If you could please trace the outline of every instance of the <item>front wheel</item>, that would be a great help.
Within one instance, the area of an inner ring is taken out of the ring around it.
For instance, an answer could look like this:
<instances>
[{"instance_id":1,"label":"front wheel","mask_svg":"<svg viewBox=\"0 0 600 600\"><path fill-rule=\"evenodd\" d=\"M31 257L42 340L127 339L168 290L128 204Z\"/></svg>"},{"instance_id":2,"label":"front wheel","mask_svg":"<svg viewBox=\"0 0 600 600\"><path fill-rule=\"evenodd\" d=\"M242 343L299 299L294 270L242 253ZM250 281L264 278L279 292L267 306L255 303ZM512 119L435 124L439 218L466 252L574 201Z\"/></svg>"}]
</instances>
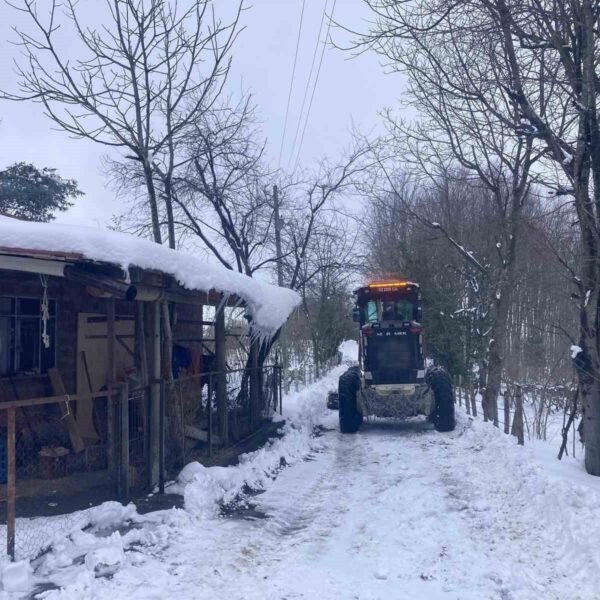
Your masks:
<instances>
[{"instance_id":1,"label":"front wheel","mask_svg":"<svg viewBox=\"0 0 600 600\"><path fill-rule=\"evenodd\" d=\"M363 420L363 414L358 410L357 395L360 385L360 376L357 368L353 367L341 375L339 379L338 393L339 405L339 417L340 431L343 433L355 433L359 428Z\"/></svg>"},{"instance_id":2,"label":"front wheel","mask_svg":"<svg viewBox=\"0 0 600 600\"><path fill-rule=\"evenodd\" d=\"M455 416L454 393L451 379L447 372L440 368L432 368L426 375L426 381L434 394L434 404L430 419L433 423L436 430L442 432L453 431L456 425Z\"/></svg>"}]
</instances>

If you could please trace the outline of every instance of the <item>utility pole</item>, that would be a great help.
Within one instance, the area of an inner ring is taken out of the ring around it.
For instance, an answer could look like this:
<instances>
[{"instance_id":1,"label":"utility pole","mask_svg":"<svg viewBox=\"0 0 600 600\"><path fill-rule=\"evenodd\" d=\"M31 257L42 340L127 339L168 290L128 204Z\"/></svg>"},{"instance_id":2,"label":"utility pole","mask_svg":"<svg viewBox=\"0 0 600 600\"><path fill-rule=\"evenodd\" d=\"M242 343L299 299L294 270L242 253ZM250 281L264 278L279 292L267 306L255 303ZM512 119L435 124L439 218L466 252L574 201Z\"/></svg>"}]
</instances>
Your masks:
<instances>
[{"instance_id":1,"label":"utility pole","mask_svg":"<svg viewBox=\"0 0 600 600\"><path fill-rule=\"evenodd\" d=\"M275 239L277 258L276 262L277 268L277 278L279 287L283 287L283 262L281 240L281 231L283 223L280 217L280 210L278 187L274 184L273 189L273 201L275 232ZM288 363L289 363L288 354L287 341L285 331L286 324L284 324L279 338L282 350L282 368L284 376L284 382L287 375Z\"/></svg>"}]
</instances>

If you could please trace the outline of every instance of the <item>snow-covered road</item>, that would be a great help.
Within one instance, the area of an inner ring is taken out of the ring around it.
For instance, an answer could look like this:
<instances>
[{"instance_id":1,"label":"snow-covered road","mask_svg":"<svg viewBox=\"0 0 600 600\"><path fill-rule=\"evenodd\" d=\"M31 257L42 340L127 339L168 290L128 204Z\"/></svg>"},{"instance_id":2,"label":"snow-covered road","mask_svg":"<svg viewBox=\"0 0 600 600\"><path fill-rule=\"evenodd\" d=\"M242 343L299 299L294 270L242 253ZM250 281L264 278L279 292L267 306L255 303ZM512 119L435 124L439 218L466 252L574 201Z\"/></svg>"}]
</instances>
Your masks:
<instances>
[{"instance_id":1,"label":"snow-covered road","mask_svg":"<svg viewBox=\"0 0 600 600\"><path fill-rule=\"evenodd\" d=\"M251 497L229 516L195 518L185 511L171 511L161 524L146 523L136 542L128 542L121 568L111 577L90 577L89 570L64 572L65 588L45 594L46 598L145 599L337 599L545 599L600 598L599 491L596 479L583 476L575 462L565 465L560 477L549 473L530 448L517 447L514 439L483 423L461 416L455 433L437 433L424 421L367 423L357 435L340 435L335 412L324 409L323 391L335 381L336 372L312 391L301 394L291 416L317 419L323 427L304 452L265 485L265 491ZM188 494L186 506L195 496Z\"/></svg>"},{"instance_id":2,"label":"snow-covered road","mask_svg":"<svg viewBox=\"0 0 600 600\"><path fill-rule=\"evenodd\" d=\"M256 508L268 518L249 520L227 518L209 522L196 530L185 531L155 558L148 558L135 570L125 570L99 592L97 598L114 598L117 592L128 598L328 599L455 598L465 599L502 598L599 598L598 558L565 551L564 540L556 539L559 513L536 514L535 507L524 505L519 475L489 464L479 447L472 433L464 430L464 418L461 429L452 435L437 434L423 420L402 424L370 424L355 436L342 436L335 430L324 433L321 450L308 456L304 461L283 471L267 492L255 498Z\"/></svg>"}]
</instances>

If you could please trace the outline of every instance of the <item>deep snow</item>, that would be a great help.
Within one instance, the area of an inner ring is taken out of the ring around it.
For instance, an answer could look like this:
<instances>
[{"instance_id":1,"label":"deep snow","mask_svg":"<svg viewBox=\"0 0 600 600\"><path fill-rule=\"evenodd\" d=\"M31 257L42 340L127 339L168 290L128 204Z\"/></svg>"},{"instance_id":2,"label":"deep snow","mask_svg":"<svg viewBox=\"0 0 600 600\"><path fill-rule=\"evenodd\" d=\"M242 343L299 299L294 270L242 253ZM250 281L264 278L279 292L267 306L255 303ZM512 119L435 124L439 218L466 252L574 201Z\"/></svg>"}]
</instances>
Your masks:
<instances>
[{"instance_id":1,"label":"deep snow","mask_svg":"<svg viewBox=\"0 0 600 600\"><path fill-rule=\"evenodd\" d=\"M185 252L173 250L165 246L128 234L100 228L24 221L0 215L0 249L37 250L80 254L86 259L114 264L121 267L127 273L131 265L146 269L154 269L173 276L181 285L190 290L209 291L213 289L226 294L236 294L246 302L255 327L261 329L268 335L277 330L300 303L300 296L292 290L272 285L208 262Z\"/></svg>"},{"instance_id":2,"label":"deep snow","mask_svg":"<svg viewBox=\"0 0 600 600\"><path fill-rule=\"evenodd\" d=\"M337 429L337 413L325 409L325 395L345 367L340 367L312 386L285 399L285 437L245 457L240 466L221 469L187 466L177 484L185 497L185 510L171 510L140 517L132 507L124 509L115 504L99 509L92 530L75 531L35 564L35 581L52 581L63 588L40 593L43 599L117 598L240 599L474 599L599 598L600 583L600 480L585 475L577 461L570 459L562 463L540 460L538 446L518 447L514 438L460 412L456 431L449 434L436 433L424 420L368 422L357 435L342 436ZM253 511L233 510L233 516L221 516L218 506L229 501L252 505ZM247 494L248 488L262 491L257 495Z\"/></svg>"}]
</instances>

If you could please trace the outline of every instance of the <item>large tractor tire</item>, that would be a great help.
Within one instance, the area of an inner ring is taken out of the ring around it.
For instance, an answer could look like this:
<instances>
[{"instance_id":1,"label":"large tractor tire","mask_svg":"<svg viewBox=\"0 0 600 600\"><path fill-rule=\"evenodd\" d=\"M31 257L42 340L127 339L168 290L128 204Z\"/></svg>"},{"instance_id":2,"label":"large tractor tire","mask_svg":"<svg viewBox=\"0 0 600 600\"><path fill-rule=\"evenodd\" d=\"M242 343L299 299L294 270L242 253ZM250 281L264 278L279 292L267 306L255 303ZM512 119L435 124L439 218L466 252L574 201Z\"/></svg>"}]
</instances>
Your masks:
<instances>
[{"instance_id":1,"label":"large tractor tire","mask_svg":"<svg viewBox=\"0 0 600 600\"><path fill-rule=\"evenodd\" d=\"M434 397L433 410L430 416L436 430L442 432L454 431L456 425L455 416L455 409L453 388L451 379L447 372L440 368L433 368L426 374L426 381L433 393Z\"/></svg>"},{"instance_id":2,"label":"large tractor tire","mask_svg":"<svg viewBox=\"0 0 600 600\"><path fill-rule=\"evenodd\" d=\"M354 367L349 369L340 376L338 389L339 407L339 417L340 431L343 433L353 433L357 432L363 420L363 414L358 410L357 396L360 385L360 376L358 368Z\"/></svg>"}]
</instances>

